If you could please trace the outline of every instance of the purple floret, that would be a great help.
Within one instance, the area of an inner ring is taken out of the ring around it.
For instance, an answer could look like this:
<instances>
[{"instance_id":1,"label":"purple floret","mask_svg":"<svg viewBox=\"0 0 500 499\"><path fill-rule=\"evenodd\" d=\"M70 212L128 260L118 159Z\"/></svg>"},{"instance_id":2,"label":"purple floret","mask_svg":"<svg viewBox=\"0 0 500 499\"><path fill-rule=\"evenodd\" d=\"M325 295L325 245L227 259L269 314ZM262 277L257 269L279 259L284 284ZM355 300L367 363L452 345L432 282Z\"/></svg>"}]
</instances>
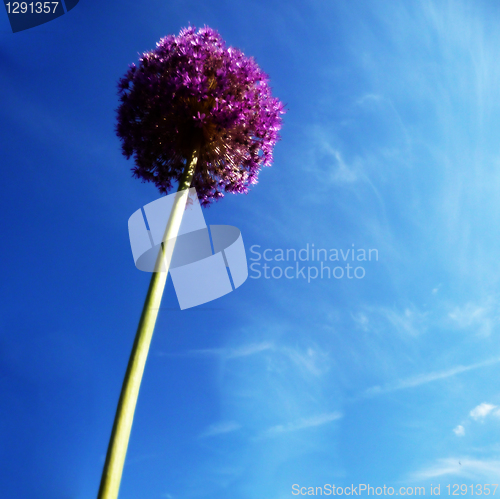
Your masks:
<instances>
[{"instance_id":1,"label":"purple floret","mask_svg":"<svg viewBox=\"0 0 500 499\"><path fill-rule=\"evenodd\" d=\"M271 95L267 74L263 73L253 59L234 48L226 48L223 40L217 32L207 27L199 30L191 27L181 30L179 36L170 35L160 40L154 50L143 54L137 67L133 64L118 85L121 104L118 109L117 135L122 141L122 152L128 158L134 155L135 163L133 173L135 177L154 182L161 192L167 194L172 188L173 181L178 183L195 148L200 150L196 171L191 186L196 188L201 204L207 206L214 200L222 198L226 192L247 194L249 185L256 184L260 167L272 165L272 150L278 139L282 121L280 115L285 113L283 104Z\"/></svg>"}]
</instances>

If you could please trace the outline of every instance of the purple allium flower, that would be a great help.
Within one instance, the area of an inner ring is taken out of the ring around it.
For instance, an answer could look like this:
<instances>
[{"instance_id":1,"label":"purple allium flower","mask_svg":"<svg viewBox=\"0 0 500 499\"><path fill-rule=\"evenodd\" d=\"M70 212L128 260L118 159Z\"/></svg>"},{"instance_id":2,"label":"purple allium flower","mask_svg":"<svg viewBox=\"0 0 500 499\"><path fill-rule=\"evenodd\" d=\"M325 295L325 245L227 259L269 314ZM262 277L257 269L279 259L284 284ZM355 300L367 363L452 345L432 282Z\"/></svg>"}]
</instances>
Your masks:
<instances>
[{"instance_id":1,"label":"purple allium flower","mask_svg":"<svg viewBox=\"0 0 500 499\"><path fill-rule=\"evenodd\" d=\"M128 158L134 156L136 166L132 169L135 177L154 182L162 193L169 193L173 181L178 182L195 149L199 150L197 166L191 186L196 188L201 204L207 206L215 199L223 198L224 192L247 193L249 185L257 183L259 168L272 165L272 150L278 139L282 121L280 115L285 113L283 103L272 97L267 75L262 72L254 60L235 48L225 48L225 43L217 32L207 27L199 30L190 27L182 30L178 37L171 35L160 40L155 50L142 54L138 68L133 63L124 77L119 82L120 105L118 109L117 135L122 141L123 154Z\"/></svg>"}]
</instances>

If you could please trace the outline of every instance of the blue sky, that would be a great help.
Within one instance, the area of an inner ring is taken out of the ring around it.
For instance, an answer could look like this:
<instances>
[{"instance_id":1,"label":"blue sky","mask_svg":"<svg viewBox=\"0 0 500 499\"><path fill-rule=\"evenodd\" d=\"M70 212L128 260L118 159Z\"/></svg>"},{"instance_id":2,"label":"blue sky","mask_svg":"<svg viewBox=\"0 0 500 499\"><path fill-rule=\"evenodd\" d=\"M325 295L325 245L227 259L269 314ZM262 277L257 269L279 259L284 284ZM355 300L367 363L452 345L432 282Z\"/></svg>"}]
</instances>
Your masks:
<instances>
[{"instance_id":1,"label":"blue sky","mask_svg":"<svg viewBox=\"0 0 500 499\"><path fill-rule=\"evenodd\" d=\"M207 223L234 225L241 230L249 264L262 271L256 252L309 248L377 250L378 259L353 263L364 268L363 278L259 278L251 269L248 280L234 292L197 308L181 311L169 278L142 383L119 498L283 499L293 497L292 487L363 484L393 487L440 486L444 496L447 484L500 483L499 303L500 203L500 65L500 5L493 1L222 1L80 2L71 12L49 23L12 35L6 15L0 15L0 38L2 253L0 336L0 487L4 498L88 499L96 496L120 388L150 277L134 267L126 224L133 211L160 197L154 187L133 179L114 132L117 81L142 52L152 49L160 38L189 25L214 27L232 45L251 55L270 76L273 93L288 105L273 167L264 169L249 195L230 195L204 212ZM267 261L277 277L288 265L319 269L319 261L291 262ZM342 260L323 262L331 268L347 265Z\"/></svg>"}]
</instances>

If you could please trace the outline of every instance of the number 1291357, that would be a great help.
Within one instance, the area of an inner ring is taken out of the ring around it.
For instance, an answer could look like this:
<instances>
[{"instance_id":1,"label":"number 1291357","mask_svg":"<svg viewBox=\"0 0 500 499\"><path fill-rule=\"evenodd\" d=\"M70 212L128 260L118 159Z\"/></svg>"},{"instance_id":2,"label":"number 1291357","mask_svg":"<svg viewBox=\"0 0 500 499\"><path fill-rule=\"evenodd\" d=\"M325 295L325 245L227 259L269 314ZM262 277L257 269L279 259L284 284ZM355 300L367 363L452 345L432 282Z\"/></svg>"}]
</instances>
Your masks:
<instances>
[{"instance_id":1,"label":"number 1291357","mask_svg":"<svg viewBox=\"0 0 500 499\"><path fill-rule=\"evenodd\" d=\"M449 484L445 486L447 487L449 495L463 495L467 494L472 495L494 495L499 484L477 484L474 486L473 484L467 485L469 484Z\"/></svg>"},{"instance_id":2,"label":"number 1291357","mask_svg":"<svg viewBox=\"0 0 500 499\"><path fill-rule=\"evenodd\" d=\"M24 14L28 13L35 14L40 14L44 13L46 14L55 13L59 2L14 2L12 3L10 2L5 4L7 8L8 14Z\"/></svg>"}]
</instances>

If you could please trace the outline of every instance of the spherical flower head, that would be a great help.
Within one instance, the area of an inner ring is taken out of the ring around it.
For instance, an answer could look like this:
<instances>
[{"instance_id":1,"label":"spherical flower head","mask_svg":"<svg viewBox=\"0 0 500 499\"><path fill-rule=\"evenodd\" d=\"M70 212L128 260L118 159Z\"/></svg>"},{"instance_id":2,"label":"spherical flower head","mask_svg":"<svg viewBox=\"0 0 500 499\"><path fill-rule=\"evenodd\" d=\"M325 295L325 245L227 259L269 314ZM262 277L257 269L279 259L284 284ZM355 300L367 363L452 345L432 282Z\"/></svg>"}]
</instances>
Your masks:
<instances>
[{"instance_id":1,"label":"spherical flower head","mask_svg":"<svg viewBox=\"0 0 500 499\"><path fill-rule=\"evenodd\" d=\"M202 205L207 206L213 201L223 197L226 192L247 193L250 185L255 184L261 167L272 165L272 150L278 139L282 121L280 115L285 113L283 104L272 96L267 77L252 58L231 47L227 48L217 32L207 27L196 31L193 26L182 30L178 36L170 35L160 40L155 49L142 55L138 66L132 65L118 84L121 104L118 109L117 135L121 139L124 156L135 158L134 176L154 183L162 193L168 193L180 179L195 150L199 151L198 162L191 186L195 187Z\"/></svg>"}]
</instances>

